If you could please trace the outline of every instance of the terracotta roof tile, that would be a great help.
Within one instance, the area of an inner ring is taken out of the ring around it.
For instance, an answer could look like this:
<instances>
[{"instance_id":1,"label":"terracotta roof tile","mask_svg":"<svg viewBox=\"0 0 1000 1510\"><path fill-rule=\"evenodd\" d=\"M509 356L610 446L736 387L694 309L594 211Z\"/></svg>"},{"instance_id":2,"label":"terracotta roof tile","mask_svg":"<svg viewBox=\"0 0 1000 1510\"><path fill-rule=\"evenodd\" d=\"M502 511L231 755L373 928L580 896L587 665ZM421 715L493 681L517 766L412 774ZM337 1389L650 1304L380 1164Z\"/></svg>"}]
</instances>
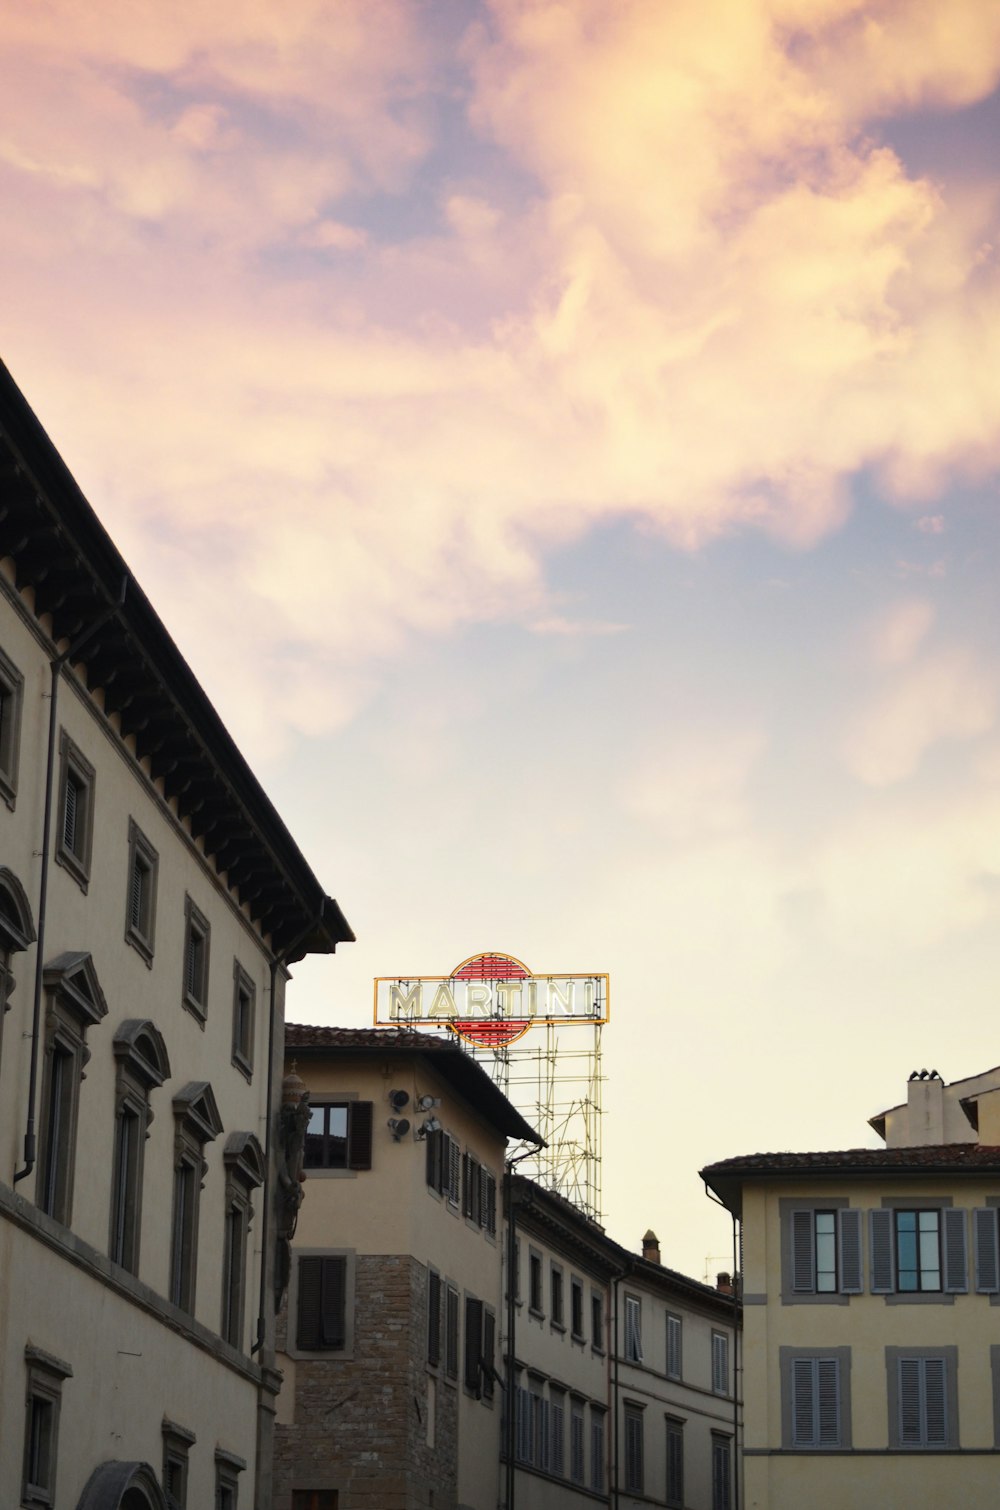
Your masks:
<instances>
[{"instance_id":1,"label":"terracotta roof tile","mask_svg":"<svg viewBox=\"0 0 1000 1510\"><path fill-rule=\"evenodd\" d=\"M839 1151L762 1153L740 1156L716 1162L702 1170L702 1176L725 1175L816 1172L944 1169L954 1171L1000 1168L1000 1147L969 1143L874 1149L857 1148Z\"/></svg>"}]
</instances>

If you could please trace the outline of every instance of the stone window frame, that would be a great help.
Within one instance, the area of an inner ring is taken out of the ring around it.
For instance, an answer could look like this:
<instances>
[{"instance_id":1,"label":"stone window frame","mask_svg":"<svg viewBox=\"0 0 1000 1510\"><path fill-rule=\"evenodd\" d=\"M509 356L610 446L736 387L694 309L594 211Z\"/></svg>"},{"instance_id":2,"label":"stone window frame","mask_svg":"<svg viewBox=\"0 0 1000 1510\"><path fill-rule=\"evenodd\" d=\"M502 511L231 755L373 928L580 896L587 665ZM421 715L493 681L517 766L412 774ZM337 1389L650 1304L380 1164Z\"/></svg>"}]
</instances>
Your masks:
<instances>
[{"instance_id":1,"label":"stone window frame","mask_svg":"<svg viewBox=\"0 0 1000 1510\"><path fill-rule=\"evenodd\" d=\"M851 1347L839 1345L830 1347L804 1346L780 1346L779 1351L779 1364L781 1399L781 1430L783 1450L805 1453L835 1454L850 1451L852 1447ZM795 1439L795 1364L800 1361L815 1363L830 1361L836 1363L837 1391L837 1442L824 1444L813 1443L799 1444Z\"/></svg>"},{"instance_id":2,"label":"stone window frame","mask_svg":"<svg viewBox=\"0 0 1000 1510\"><path fill-rule=\"evenodd\" d=\"M155 929L159 854L131 815L128 830L128 856L124 936L127 943L136 950L148 967L152 968L155 946Z\"/></svg>"},{"instance_id":3,"label":"stone window frame","mask_svg":"<svg viewBox=\"0 0 1000 1510\"><path fill-rule=\"evenodd\" d=\"M245 1318L248 1262L250 1254L249 1235L253 1217L253 1191L263 1185L266 1173L265 1158L258 1140L252 1132L234 1132L229 1135L223 1153L223 1162L226 1174L224 1241L220 1335L232 1346L245 1353Z\"/></svg>"},{"instance_id":4,"label":"stone window frame","mask_svg":"<svg viewBox=\"0 0 1000 1510\"><path fill-rule=\"evenodd\" d=\"M35 1203L51 1217L69 1226L72 1213L80 1087L91 1054L86 1042L87 1029L100 1023L107 1016L108 1008L89 952L65 951L42 970L46 1000L39 1150L35 1179Z\"/></svg>"},{"instance_id":5,"label":"stone window frame","mask_svg":"<svg viewBox=\"0 0 1000 1510\"><path fill-rule=\"evenodd\" d=\"M216 1510L238 1510L239 1486L239 1476L247 1469L247 1461L236 1453L222 1447L217 1447L215 1451L215 1502Z\"/></svg>"},{"instance_id":6,"label":"stone window frame","mask_svg":"<svg viewBox=\"0 0 1000 1510\"><path fill-rule=\"evenodd\" d=\"M74 1375L70 1364L30 1343L24 1349L26 1369L25 1417L20 1504L32 1510L55 1506L57 1477L59 1421L63 1382Z\"/></svg>"},{"instance_id":7,"label":"stone window frame","mask_svg":"<svg viewBox=\"0 0 1000 1510\"><path fill-rule=\"evenodd\" d=\"M204 1148L222 1132L223 1127L211 1085L207 1081L189 1082L172 1100L175 1123L174 1150L174 1182L171 1227L170 1282L169 1299L175 1306L194 1315L197 1285L200 1196L208 1166L204 1154Z\"/></svg>"},{"instance_id":8,"label":"stone window frame","mask_svg":"<svg viewBox=\"0 0 1000 1510\"><path fill-rule=\"evenodd\" d=\"M355 1311L357 1272L357 1253L355 1249L324 1247L300 1247L296 1244L289 1283L287 1310L288 1323L285 1352L294 1359L317 1363L327 1360L337 1362L354 1360L356 1325ZM343 1347L333 1349L300 1347L298 1343L299 1293L300 1266L302 1259L342 1259L344 1263L343 1305L344 1339Z\"/></svg>"},{"instance_id":9,"label":"stone window frame","mask_svg":"<svg viewBox=\"0 0 1000 1510\"><path fill-rule=\"evenodd\" d=\"M37 940L30 903L23 886L15 873L5 866L0 866L0 1063L2 1063L4 1018L10 1009L10 999L16 984L11 968L11 956L26 950Z\"/></svg>"},{"instance_id":10,"label":"stone window frame","mask_svg":"<svg viewBox=\"0 0 1000 1510\"><path fill-rule=\"evenodd\" d=\"M13 812L16 805L24 683L24 676L7 654L0 647L0 797Z\"/></svg>"},{"instance_id":11,"label":"stone window frame","mask_svg":"<svg viewBox=\"0 0 1000 1510\"><path fill-rule=\"evenodd\" d=\"M164 1416L161 1427L163 1450L162 1486L168 1510L187 1510L189 1463L190 1448L196 1444L197 1438L194 1432Z\"/></svg>"},{"instance_id":12,"label":"stone window frame","mask_svg":"<svg viewBox=\"0 0 1000 1510\"><path fill-rule=\"evenodd\" d=\"M195 1018L204 1030L208 1010L211 931L209 919L186 892L184 904L184 941L182 971L182 1004Z\"/></svg>"},{"instance_id":13,"label":"stone window frame","mask_svg":"<svg viewBox=\"0 0 1000 1510\"><path fill-rule=\"evenodd\" d=\"M60 735L60 766L58 806L58 829L56 837L54 857L57 863L67 870L86 895L89 887L93 840L96 769L63 728Z\"/></svg>"},{"instance_id":14,"label":"stone window frame","mask_svg":"<svg viewBox=\"0 0 1000 1510\"><path fill-rule=\"evenodd\" d=\"M256 1025L256 984L238 959L234 958L233 977L232 1062L248 1082L252 1082L254 1063L254 1048Z\"/></svg>"},{"instance_id":15,"label":"stone window frame","mask_svg":"<svg viewBox=\"0 0 1000 1510\"><path fill-rule=\"evenodd\" d=\"M128 1019L119 1026L112 1041L112 1051L117 1062L115 1086L114 1145L109 1222L109 1258L133 1274L138 1275L139 1267L144 1159L144 1148L154 1116L149 1101L151 1091L160 1088L171 1073L165 1041L155 1024L149 1019ZM125 1131L133 1123L131 1134Z\"/></svg>"},{"instance_id":16,"label":"stone window frame","mask_svg":"<svg viewBox=\"0 0 1000 1510\"><path fill-rule=\"evenodd\" d=\"M937 1347L885 1346L885 1360L887 1375L888 1443L890 1450L905 1453L955 1452L960 1447L958 1382L958 1346L954 1344L943 1344ZM925 1362L929 1360L941 1360L944 1365L946 1440L942 1443L903 1443L900 1416L900 1363L910 1360Z\"/></svg>"}]
</instances>

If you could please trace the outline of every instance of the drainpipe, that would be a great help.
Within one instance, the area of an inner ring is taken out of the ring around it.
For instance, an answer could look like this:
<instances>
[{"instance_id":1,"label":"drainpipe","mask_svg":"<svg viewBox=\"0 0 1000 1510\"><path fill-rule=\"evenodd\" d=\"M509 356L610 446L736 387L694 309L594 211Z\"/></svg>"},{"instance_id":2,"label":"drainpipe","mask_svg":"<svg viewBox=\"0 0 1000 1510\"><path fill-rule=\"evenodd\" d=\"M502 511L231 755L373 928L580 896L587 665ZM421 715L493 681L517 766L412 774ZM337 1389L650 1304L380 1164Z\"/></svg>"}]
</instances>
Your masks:
<instances>
[{"instance_id":1,"label":"drainpipe","mask_svg":"<svg viewBox=\"0 0 1000 1510\"><path fill-rule=\"evenodd\" d=\"M611 1501L616 1510L620 1503L620 1469L619 1454L620 1450L619 1405L619 1294L620 1281L631 1271L627 1266L611 1275L611 1292L613 1299L613 1310L611 1339L612 1357L611 1397L613 1466L610 1475Z\"/></svg>"},{"instance_id":2,"label":"drainpipe","mask_svg":"<svg viewBox=\"0 0 1000 1510\"><path fill-rule=\"evenodd\" d=\"M55 754L57 727L57 696L60 677L64 666L78 657L83 647L104 625L118 614L125 600L129 578L125 576L122 581L118 599L76 637L64 652L50 660L51 682L48 740L41 853L41 869L37 925L37 932L27 1116L23 1147L24 1167L12 1176L15 1184L30 1174L34 1168L36 1155L35 1110L44 962L44 946L50 854L50 833L54 780Z\"/></svg>"},{"instance_id":3,"label":"drainpipe","mask_svg":"<svg viewBox=\"0 0 1000 1510\"><path fill-rule=\"evenodd\" d=\"M504 1510L515 1510L516 1444L516 1347L515 1343L516 1309L515 1259L516 1253L516 1223L513 1178L516 1165L538 1153L536 1149L527 1149L520 1155L507 1161L505 1169L507 1220L507 1346L505 1377L506 1381L507 1409L505 1424L505 1444L507 1464Z\"/></svg>"}]
</instances>

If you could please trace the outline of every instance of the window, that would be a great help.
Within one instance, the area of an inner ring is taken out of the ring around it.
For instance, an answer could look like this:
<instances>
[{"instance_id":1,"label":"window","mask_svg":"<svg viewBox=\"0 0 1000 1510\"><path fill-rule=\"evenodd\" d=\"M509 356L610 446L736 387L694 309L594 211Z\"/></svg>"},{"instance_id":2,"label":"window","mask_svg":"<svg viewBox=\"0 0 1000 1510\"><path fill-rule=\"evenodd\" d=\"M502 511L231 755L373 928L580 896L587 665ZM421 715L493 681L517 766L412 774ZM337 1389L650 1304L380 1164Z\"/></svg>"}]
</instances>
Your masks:
<instances>
[{"instance_id":1,"label":"window","mask_svg":"<svg viewBox=\"0 0 1000 1510\"><path fill-rule=\"evenodd\" d=\"M210 926L208 921L189 896L185 896L185 920L182 998L185 1007L203 1024L207 1015L210 943Z\"/></svg>"},{"instance_id":2,"label":"window","mask_svg":"<svg viewBox=\"0 0 1000 1510\"><path fill-rule=\"evenodd\" d=\"M428 1324L427 1361L429 1366L437 1367L440 1362L441 1352L441 1300L442 1284L440 1275L432 1269L428 1271L428 1297L427 1304Z\"/></svg>"},{"instance_id":3,"label":"window","mask_svg":"<svg viewBox=\"0 0 1000 1510\"><path fill-rule=\"evenodd\" d=\"M193 1432L165 1418L162 1424L163 1448L163 1467L162 1482L168 1510L187 1510L189 1451L197 1439Z\"/></svg>"},{"instance_id":4,"label":"window","mask_svg":"<svg viewBox=\"0 0 1000 1510\"><path fill-rule=\"evenodd\" d=\"M222 1448L217 1448L215 1453L216 1473L216 1491L215 1510L237 1510L238 1502L238 1476L247 1467L246 1460Z\"/></svg>"},{"instance_id":5,"label":"window","mask_svg":"<svg viewBox=\"0 0 1000 1510\"><path fill-rule=\"evenodd\" d=\"M63 730L60 742L60 758L59 818L55 852L56 861L70 872L83 890L87 891L92 851L95 769Z\"/></svg>"},{"instance_id":6,"label":"window","mask_svg":"<svg viewBox=\"0 0 1000 1510\"><path fill-rule=\"evenodd\" d=\"M555 1477L565 1477L565 1425L566 1419L564 1391L550 1384L549 1389L549 1470Z\"/></svg>"},{"instance_id":7,"label":"window","mask_svg":"<svg viewBox=\"0 0 1000 1510\"><path fill-rule=\"evenodd\" d=\"M23 695L23 677L4 652L0 649L0 794L12 810L15 805L18 772L21 714Z\"/></svg>"},{"instance_id":8,"label":"window","mask_svg":"<svg viewBox=\"0 0 1000 1510\"><path fill-rule=\"evenodd\" d=\"M222 1124L211 1086L206 1082L189 1082L173 1099L175 1123L174 1158L174 1177L170 1277L170 1300L193 1315L197 1272L199 1208L201 1185L205 1170L204 1147L222 1132Z\"/></svg>"},{"instance_id":9,"label":"window","mask_svg":"<svg viewBox=\"0 0 1000 1510\"><path fill-rule=\"evenodd\" d=\"M783 1347L780 1351L780 1364L782 1403L782 1444L784 1448L849 1448L851 1443L850 1376L851 1353L848 1347L829 1348L822 1351Z\"/></svg>"},{"instance_id":10,"label":"window","mask_svg":"<svg viewBox=\"0 0 1000 1510\"><path fill-rule=\"evenodd\" d=\"M458 1378L459 1339L459 1292L453 1285L449 1284L446 1291L445 1359L446 1375L453 1380Z\"/></svg>"},{"instance_id":11,"label":"window","mask_svg":"<svg viewBox=\"0 0 1000 1510\"><path fill-rule=\"evenodd\" d=\"M484 1369L483 1331L485 1310L482 1301L474 1297L467 1296L465 1302L465 1368L464 1377L465 1387L479 1399L482 1395L482 1376Z\"/></svg>"},{"instance_id":12,"label":"window","mask_svg":"<svg viewBox=\"0 0 1000 1510\"><path fill-rule=\"evenodd\" d=\"M57 957L42 973L47 999L41 1117L41 1143L36 1178L36 1202L54 1219L69 1225L71 1218L79 1092L87 1054L86 1035L88 1028L99 1023L107 1015L107 1007L89 953L67 952Z\"/></svg>"},{"instance_id":13,"label":"window","mask_svg":"<svg viewBox=\"0 0 1000 1510\"><path fill-rule=\"evenodd\" d=\"M470 1153L462 1154L462 1210L465 1217L495 1237L496 1231L496 1196L497 1188L495 1176L483 1166ZM451 1151L449 1147L449 1172Z\"/></svg>"},{"instance_id":14,"label":"window","mask_svg":"<svg viewBox=\"0 0 1000 1510\"><path fill-rule=\"evenodd\" d=\"M461 1151L458 1143L442 1130L429 1133L426 1142L426 1184L443 1196L451 1206L459 1207L461 1195L460 1181L461 1167Z\"/></svg>"},{"instance_id":15,"label":"window","mask_svg":"<svg viewBox=\"0 0 1000 1510\"><path fill-rule=\"evenodd\" d=\"M234 981L233 998L232 1061L249 1082L252 1078L254 1062L255 1006L256 989L253 981L237 960L234 960L233 975Z\"/></svg>"},{"instance_id":16,"label":"window","mask_svg":"<svg viewBox=\"0 0 1000 1510\"><path fill-rule=\"evenodd\" d=\"M605 1473L605 1413L597 1407L591 1406L590 1415L591 1435L590 1488L598 1493L603 1492Z\"/></svg>"},{"instance_id":17,"label":"window","mask_svg":"<svg viewBox=\"0 0 1000 1510\"><path fill-rule=\"evenodd\" d=\"M263 1152L256 1137L250 1132L234 1132L228 1137L223 1157L226 1174L221 1336L234 1347L243 1348L246 1340L244 1322L247 1260L250 1227L253 1215L252 1191L264 1183L265 1165Z\"/></svg>"},{"instance_id":18,"label":"window","mask_svg":"<svg viewBox=\"0 0 1000 1510\"><path fill-rule=\"evenodd\" d=\"M668 1312L666 1316L666 1373L668 1378L678 1380L682 1379L682 1318L678 1315Z\"/></svg>"},{"instance_id":19,"label":"window","mask_svg":"<svg viewBox=\"0 0 1000 1510\"><path fill-rule=\"evenodd\" d=\"M729 1378L729 1340L727 1335L722 1333L713 1331L712 1336L712 1389L715 1394L728 1395L730 1391Z\"/></svg>"},{"instance_id":20,"label":"window","mask_svg":"<svg viewBox=\"0 0 1000 1510\"><path fill-rule=\"evenodd\" d=\"M591 1292L591 1334L592 1346L595 1351L604 1352L604 1317L603 1298L598 1292Z\"/></svg>"},{"instance_id":21,"label":"window","mask_svg":"<svg viewBox=\"0 0 1000 1510\"><path fill-rule=\"evenodd\" d=\"M861 1210L848 1207L846 1198L836 1197L822 1203L805 1204L800 1200L784 1198L780 1201L782 1236L782 1303L818 1302L847 1304L846 1296L863 1292L862 1271Z\"/></svg>"},{"instance_id":22,"label":"window","mask_svg":"<svg viewBox=\"0 0 1000 1510\"><path fill-rule=\"evenodd\" d=\"M296 1301L296 1347L303 1352L344 1352L347 1340L347 1255L299 1255L298 1286Z\"/></svg>"},{"instance_id":23,"label":"window","mask_svg":"<svg viewBox=\"0 0 1000 1510\"><path fill-rule=\"evenodd\" d=\"M583 1286L581 1281L574 1276L571 1281L571 1330L574 1340L583 1340Z\"/></svg>"},{"instance_id":24,"label":"window","mask_svg":"<svg viewBox=\"0 0 1000 1510\"><path fill-rule=\"evenodd\" d=\"M134 1274L138 1274L141 1228L144 1152L151 1115L149 1097L152 1090L159 1088L171 1072L163 1036L151 1021L133 1019L123 1023L114 1037L112 1048L117 1064L115 1098L114 1148L110 1211L109 1258Z\"/></svg>"},{"instance_id":25,"label":"window","mask_svg":"<svg viewBox=\"0 0 1000 1510\"><path fill-rule=\"evenodd\" d=\"M59 1415L62 1386L65 1379L72 1377L73 1371L70 1365L29 1344L25 1350L27 1373L25 1428L22 1479L22 1505L52 1507L55 1502Z\"/></svg>"},{"instance_id":26,"label":"window","mask_svg":"<svg viewBox=\"0 0 1000 1510\"><path fill-rule=\"evenodd\" d=\"M666 1504L673 1510L683 1510L684 1500L684 1445L683 1422L668 1417L666 1421Z\"/></svg>"},{"instance_id":27,"label":"window","mask_svg":"<svg viewBox=\"0 0 1000 1510\"><path fill-rule=\"evenodd\" d=\"M532 1250L529 1253L529 1309L539 1315L543 1315L542 1272L542 1262L540 1254Z\"/></svg>"},{"instance_id":28,"label":"window","mask_svg":"<svg viewBox=\"0 0 1000 1510\"><path fill-rule=\"evenodd\" d=\"M373 1103L365 1101L342 1101L312 1105L305 1139L304 1168L312 1169L366 1170L372 1168L372 1143Z\"/></svg>"},{"instance_id":29,"label":"window","mask_svg":"<svg viewBox=\"0 0 1000 1510\"><path fill-rule=\"evenodd\" d=\"M889 1419L889 1446L896 1448L957 1448L959 1444L957 1409L957 1346L947 1346L939 1349L886 1347Z\"/></svg>"},{"instance_id":30,"label":"window","mask_svg":"<svg viewBox=\"0 0 1000 1510\"><path fill-rule=\"evenodd\" d=\"M292 1510L338 1510L338 1490L295 1490L292 1495Z\"/></svg>"},{"instance_id":31,"label":"window","mask_svg":"<svg viewBox=\"0 0 1000 1510\"><path fill-rule=\"evenodd\" d=\"M559 1328L564 1328L563 1279L563 1272L560 1266L552 1264L550 1268L550 1324Z\"/></svg>"},{"instance_id":32,"label":"window","mask_svg":"<svg viewBox=\"0 0 1000 1510\"><path fill-rule=\"evenodd\" d=\"M583 1484L585 1480L584 1406L582 1401L574 1398L571 1402L570 1427L570 1477L574 1483Z\"/></svg>"},{"instance_id":33,"label":"window","mask_svg":"<svg viewBox=\"0 0 1000 1510\"><path fill-rule=\"evenodd\" d=\"M14 873L6 866L0 866L0 1052L2 1048L4 1016L10 1008L10 998L15 986L15 980L11 970L12 956L27 949L35 940L36 936L30 905L22 884Z\"/></svg>"},{"instance_id":34,"label":"window","mask_svg":"<svg viewBox=\"0 0 1000 1510\"><path fill-rule=\"evenodd\" d=\"M128 862L126 897L125 939L151 966L154 950L156 897L158 866L158 855L131 817L129 824Z\"/></svg>"},{"instance_id":35,"label":"window","mask_svg":"<svg viewBox=\"0 0 1000 1510\"><path fill-rule=\"evenodd\" d=\"M968 1288L967 1238L967 1215L965 1211L939 1205L911 1206L890 1199L883 1207L870 1211L871 1292L910 1300L965 1292Z\"/></svg>"},{"instance_id":36,"label":"window","mask_svg":"<svg viewBox=\"0 0 1000 1510\"><path fill-rule=\"evenodd\" d=\"M712 1437L712 1510L731 1510L731 1485L732 1479L731 1456L731 1439L713 1432Z\"/></svg>"},{"instance_id":37,"label":"window","mask_svg":"<svg viewBox=\"0 0 1000 1510\"><path fill-rule=\"evenodd\" d=\"M641 1339L641 1300L638 1296L626 1295L624 1302L625 1336L624 1354L627 1361L642 1363L643 1358Z\"/></svg>"},{"instance_id":38,"label":"window","mask_svg":"<svg viewBox=\"0 0 1000 1510\"><path fill-rule=\"evenodd\" d=\"M626 1404L624 1408L624 1469L625 1487L628 1492L640 1494L644 1492L644 1466L643 1413L640 1407Z\"/></svg>"}]
</instances>

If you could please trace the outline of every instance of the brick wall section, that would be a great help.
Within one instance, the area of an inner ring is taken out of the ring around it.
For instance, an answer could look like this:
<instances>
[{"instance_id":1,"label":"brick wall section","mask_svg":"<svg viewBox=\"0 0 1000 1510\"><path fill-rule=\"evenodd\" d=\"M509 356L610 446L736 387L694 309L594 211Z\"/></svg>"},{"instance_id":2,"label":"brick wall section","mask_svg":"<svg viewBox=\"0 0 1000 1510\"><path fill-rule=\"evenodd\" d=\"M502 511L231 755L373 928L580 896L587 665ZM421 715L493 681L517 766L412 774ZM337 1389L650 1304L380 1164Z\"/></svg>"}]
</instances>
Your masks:
<instances>
[{"instance_id":1,"label":"brick wall section","mask_svg":"<svg viewBox=\"0 0 1000 1510\"><path fill-rule=\"evenodd\" d=\"M356 1263L354 1353L352 1360L296 1360L295 1426L276 1427L273 1510L290 1510L292 1489L338 1489L340 1510L455 1510L457 1474L457 1387L438 1378L434 1449L427 1446L428 1371L426 1361L427 1269L408 1255L359 1256ZM283 1348L288 1317L283 1313L278 1325L278 1348Z\"/></svg>"}]
</instances>

